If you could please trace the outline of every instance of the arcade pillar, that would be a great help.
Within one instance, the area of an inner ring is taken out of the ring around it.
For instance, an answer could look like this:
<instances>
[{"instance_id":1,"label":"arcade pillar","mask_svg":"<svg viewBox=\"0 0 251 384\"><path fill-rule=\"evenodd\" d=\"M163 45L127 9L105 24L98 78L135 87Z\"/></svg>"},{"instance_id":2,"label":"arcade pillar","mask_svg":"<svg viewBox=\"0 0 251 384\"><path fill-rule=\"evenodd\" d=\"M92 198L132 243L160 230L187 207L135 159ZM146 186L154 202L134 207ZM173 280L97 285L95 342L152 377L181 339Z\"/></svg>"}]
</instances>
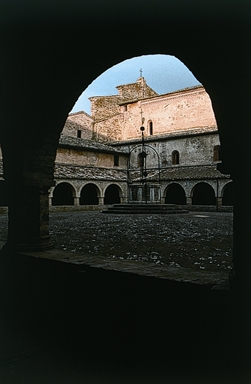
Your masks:
<instances>
[{"instance_id":1,"label":"arcade pillar","mask_svg":"<svg viewBox=\"0 0 251 384\"><path fill-rule=\"evenodd\" d=\"M8 182L8 195L9 199L8 222L8 237L4 249L12 249L16 251L39 251L52 248L52 243L49 234L49 200L48 195L49 186L44 186L18 185L14 182Z\"/></svg>"}]
</instances>

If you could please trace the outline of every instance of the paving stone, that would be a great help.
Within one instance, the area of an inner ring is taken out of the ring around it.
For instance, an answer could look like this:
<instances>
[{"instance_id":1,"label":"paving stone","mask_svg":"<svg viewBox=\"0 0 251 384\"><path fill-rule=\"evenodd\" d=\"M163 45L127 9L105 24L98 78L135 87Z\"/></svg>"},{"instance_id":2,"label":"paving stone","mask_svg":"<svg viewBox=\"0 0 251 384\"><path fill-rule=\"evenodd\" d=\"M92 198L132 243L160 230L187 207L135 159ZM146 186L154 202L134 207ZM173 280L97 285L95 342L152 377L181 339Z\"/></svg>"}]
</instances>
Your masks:
<instances>
[{"instance_id":1,"label":"paving stone","mask_svg":"<svg viewBox=\"0 0 251 384\"><path fill-rule=\"evenodd\" d=\"M139 214L106 216L99 212L77 211L79 212L69 212L51 213L50 221L51 235L54 242L54 249L45 252L25 253L31 256L45 258L73 264L84 265L94 268L99 268L171 280L222 287L226 288L228 284L228 275L232 267L232 233L233 217L232 213L205 212L201 215L191 213L184 215L149 215ZM7 227L7 215L0 215L0 224ZM3 231L0 240L4 241L7 231Z\"/></svg>"}]
</instances>

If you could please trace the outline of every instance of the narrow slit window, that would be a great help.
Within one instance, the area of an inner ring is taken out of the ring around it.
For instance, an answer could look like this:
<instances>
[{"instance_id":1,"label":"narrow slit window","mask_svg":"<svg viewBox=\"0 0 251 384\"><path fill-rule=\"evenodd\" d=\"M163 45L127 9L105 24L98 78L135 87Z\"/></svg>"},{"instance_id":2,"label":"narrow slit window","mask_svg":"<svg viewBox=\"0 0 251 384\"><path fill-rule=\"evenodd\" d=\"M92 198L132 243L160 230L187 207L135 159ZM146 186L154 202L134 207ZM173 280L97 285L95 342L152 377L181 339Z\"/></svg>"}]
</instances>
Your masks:
<instances>
[{"instance_id":1,"label":"narrow slit window","mask_svg":"<svg viewBox=\"0 0 251 384\"><path fill-rule=\"evenodd\" d=\"M179 152L176 150L172 152L172 165L178 165L180 160L179 157Z\"/></svg>"},{"instance_id":2,"label":"narrow slit window","mask_svg":"<svg viewBox=\"0 0 251 384\"><path fill-rule=\"evenodd\" d=\"M216 145L215 147L214 145L213 156L213 161L215 162L220 161L220 145Z\"/></svg>"},{"instance_id":3,"label":"narrow slit window","mask_svg":"<svg viewBox=\"0 0 251 384\"><path fill-rule=\"evenodd\" d=\"M114 166L119 166L119 156L118 155L114 155Z\"/></svg>"},{"instance_id":4,"label":"narrow slit window","mask_svg":"<svg viewBox=\"0 0 251 384\"><path fill-rule=\"evenodd\" d=\"M82 132L81 130L77 130L77 138L81 138Z\"/></svg>"},{"instance_id":5,"label":"narrow slit window","mask_svg":"<svg viewBox=\"0 0 251 384\"><path fill-rule=\"evenodd\" d=\"M153 123L151 120L149 123L149 135L153 135Z\"/></svg>"}]
</instances>

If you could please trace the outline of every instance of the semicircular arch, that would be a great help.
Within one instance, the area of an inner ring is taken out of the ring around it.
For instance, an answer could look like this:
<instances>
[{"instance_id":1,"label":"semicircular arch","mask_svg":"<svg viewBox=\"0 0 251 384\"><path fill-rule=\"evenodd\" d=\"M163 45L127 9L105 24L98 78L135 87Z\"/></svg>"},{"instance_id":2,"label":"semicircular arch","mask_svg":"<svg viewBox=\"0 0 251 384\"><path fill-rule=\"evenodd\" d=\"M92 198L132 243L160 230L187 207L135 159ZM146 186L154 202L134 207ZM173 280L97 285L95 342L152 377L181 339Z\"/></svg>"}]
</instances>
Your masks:
<instances>
[{"instance_id":1,"label":"semicircular arch","mask_svg":"<svg viewBox=\"0 0 251 384\"><path fill-rule=\"evenodd\" d=\"M71 183L67 182L63 181L65 182L60 182L55 186L53 191L52 194L52 204L53 206L58 205L74 205L74 198L76 195L76 191L74 187Z\"/></svg>"},{"instance_id":2,"label":"semicircular arch","mask_svg":"<svg viewBox=\"0 0 251 384\"><path fill-rule=\"evenodd\" d=\"M213 188L209 183L205 182L198 182L200 183L196 183L192 189L191 193L192 197L192 205L216 205L216 199L215 192Z\"/></svg>"},{"instance_id":3,"label":"semicircular arch","mask_svg":"<svg viewBox=\"0 0 251 384\"><path fill-rule=\"evenodd\" d=\"M91 182L90 183L86 183L82 188L80 192L80 199L79 201L80 205L98 205L99 201L100 194L100 190L96 184Z\"/></svg>"},{"instance_id":4,"label":"semicircular arch","mask_svg":"<svg viewBox=\"0 0 251 384\"><path fill-rule=\"evenodd\" d=\"M120 186L119 185L115 183L110 183L106 188L104 192L104 203L105 205L109 204L113 204L120 203L121 201L122 194L122 190Z\"/></svg>"},{"instance_id":5,"label":"semicircular arch","mask_svg":"<svg viewBox=\"0 0 251 384\"><path fill-rule=\"evenodd\" d=\"M174 182L176 183L170 183L166 188L164 193L165 199L165 203L168 204L174 204L185 205L186 203L186 196L185 191L183 187L181 184Z\"/></svg>"}]
</instances>

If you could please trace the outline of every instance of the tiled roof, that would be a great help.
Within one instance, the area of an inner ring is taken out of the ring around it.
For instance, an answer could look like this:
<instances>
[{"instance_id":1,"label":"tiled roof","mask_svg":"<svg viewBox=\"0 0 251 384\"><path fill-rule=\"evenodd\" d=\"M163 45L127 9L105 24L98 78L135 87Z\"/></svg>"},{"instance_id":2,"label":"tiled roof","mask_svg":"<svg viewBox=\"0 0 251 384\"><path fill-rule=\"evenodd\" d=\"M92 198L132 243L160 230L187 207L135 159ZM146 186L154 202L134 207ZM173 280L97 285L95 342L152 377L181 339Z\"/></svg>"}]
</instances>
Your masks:
<instances>
[{"instance_id":1,"label":"tiled roof","mask_svg":"<svg viewBox=\"0 0 251 384\"><path fill-rule=\"evenodd\" d=\"M161 169L160 172L157 170L147 170L148 174L147 179L150 181L157 180L160 175L160 180L172 181L177 180L199 180L223 178L228 178L231 176L221 174L217 169L216 164L208 165L180 166L175 166ZM130 170L130 178L135 181L140 179L140 171Z\"/></svg>"},{"instance_id":2,"label":"tiled roof","mask_svg":"<svg viewBox=\"0 0 251 384\"><path fill-rule=\"evenodd\" d=\"M67 147L78 148L87 150L98 151L108 153L115 153L126 154L128 153L124 150L118 150L111 146L111 145L99 142L92 140L87 140L79 138L63 135L61 135L59 142L59 146L62 147Z\"/></svg>"},{"instance_id":3,"label":"tiled roof","mask_svg":"<svg viewBox=\"0 0 251 384\"><path fill-rule=\"evenodd\" d=\"M88 167L72 165L60 164L55 163L55 168L54 177L60 179L78 179L112 180L127 181L127 170L112 169L93 167Z\"/></svg>"}]
</instances>

